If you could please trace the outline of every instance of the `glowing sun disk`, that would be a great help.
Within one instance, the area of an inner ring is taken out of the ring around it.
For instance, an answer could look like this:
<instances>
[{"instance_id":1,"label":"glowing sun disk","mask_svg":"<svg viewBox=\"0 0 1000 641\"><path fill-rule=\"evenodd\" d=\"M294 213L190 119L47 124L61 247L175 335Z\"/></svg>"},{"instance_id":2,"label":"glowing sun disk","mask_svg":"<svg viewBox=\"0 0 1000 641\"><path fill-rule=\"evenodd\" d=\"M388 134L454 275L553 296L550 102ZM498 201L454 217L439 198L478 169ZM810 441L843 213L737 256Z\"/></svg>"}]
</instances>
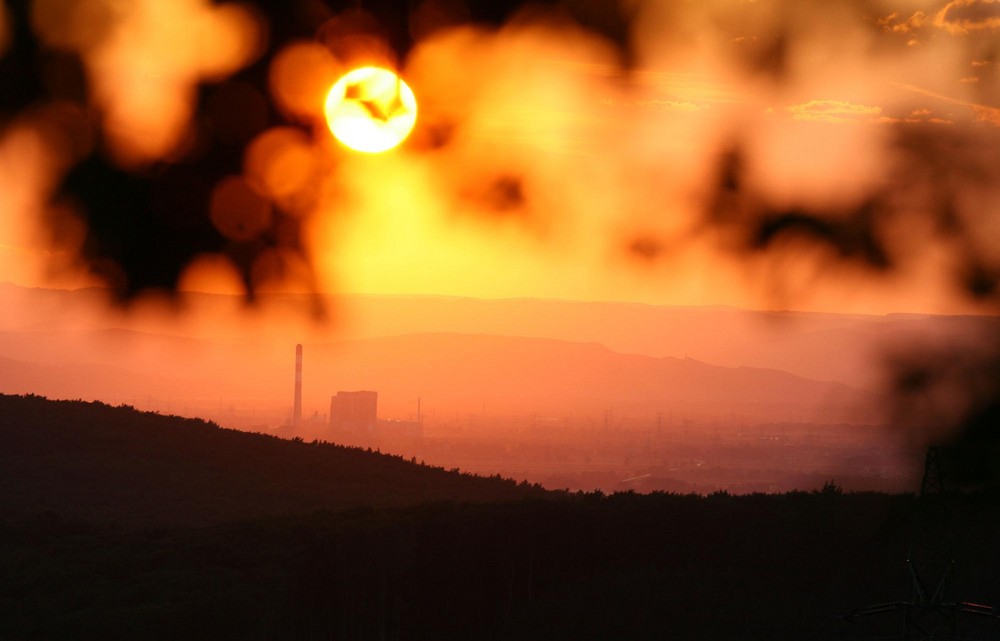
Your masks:
<instances>
[{"instance_id":1,"label":"glowing sun disk","mask_svg":"<svg viewBox=\"0 0 1000 641\"><path fill-rule=\"evenodd\" d=\"M363 67L351 71L339 79L330 90L325 100L325 115L328 126L333 134L341 143L354 150L369 153L384 152L397 146L410 134L416 122L417 106L415 97L409 86L396 74L391 71L376 67Z\"/></svg>"}]
</instances>

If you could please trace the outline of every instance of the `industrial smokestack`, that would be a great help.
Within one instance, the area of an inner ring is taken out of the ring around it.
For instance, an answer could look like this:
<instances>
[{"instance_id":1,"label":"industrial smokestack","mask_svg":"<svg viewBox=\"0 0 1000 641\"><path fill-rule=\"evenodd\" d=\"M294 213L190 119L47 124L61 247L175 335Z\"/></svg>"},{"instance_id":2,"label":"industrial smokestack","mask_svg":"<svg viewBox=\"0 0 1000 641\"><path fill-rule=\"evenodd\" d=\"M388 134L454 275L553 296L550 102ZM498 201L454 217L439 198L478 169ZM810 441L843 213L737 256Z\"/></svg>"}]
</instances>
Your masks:
<instances>
[{"instance_id":1,"label":"industrial smokestack","mask_svg":"<svg viewBox=\"0 0 1000 641\"><path fill-rule=\"evenodd\" d=\"M301 427L302 411L302 397L301 393L302 379L302 355L303 349L301 343L296 346L295 377L294 397L292 425L295 429Z\"/></svg>"}]
</instances>

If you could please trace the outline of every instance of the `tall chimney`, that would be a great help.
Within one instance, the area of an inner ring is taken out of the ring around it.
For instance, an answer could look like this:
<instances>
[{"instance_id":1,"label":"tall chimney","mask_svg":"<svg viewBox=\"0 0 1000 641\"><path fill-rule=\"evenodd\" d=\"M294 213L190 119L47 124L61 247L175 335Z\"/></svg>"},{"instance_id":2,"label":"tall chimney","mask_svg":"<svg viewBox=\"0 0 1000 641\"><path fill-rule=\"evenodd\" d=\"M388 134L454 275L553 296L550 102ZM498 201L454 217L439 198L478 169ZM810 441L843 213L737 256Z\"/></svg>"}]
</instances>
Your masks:
<instances>
[{"instance_id":1,"label":"tall chimney","mask_svg":"<svg viewBox=\"0 0 1000 641\"><path fill-rule=\"evenodd\" d=\"M296 346L295 377L294 399L292 425L295 429L301 427L302 411L302 397L301 393L302 379L302 353L303 349L301 343Z\"/></svg>"}]
</instances>

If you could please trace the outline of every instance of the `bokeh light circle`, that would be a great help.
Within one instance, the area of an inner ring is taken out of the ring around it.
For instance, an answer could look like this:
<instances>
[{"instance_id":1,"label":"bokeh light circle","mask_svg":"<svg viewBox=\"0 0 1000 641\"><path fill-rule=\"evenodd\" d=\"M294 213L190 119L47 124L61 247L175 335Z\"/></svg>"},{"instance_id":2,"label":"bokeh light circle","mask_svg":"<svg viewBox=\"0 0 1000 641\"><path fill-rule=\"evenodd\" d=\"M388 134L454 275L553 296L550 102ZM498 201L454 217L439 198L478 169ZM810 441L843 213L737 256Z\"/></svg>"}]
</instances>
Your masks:
<instances>
[{"instance_id":1,"label":"bokeh light circle","mask_svg":"<svg viewBox=\"0 0 1000 641\"><path fill-rule=\"evenodd\" d=\"M351 71L339 79L330 90L325 101L325 115L328 126L335 137L344 145L354 150L369 153L384 152L397 146L405 140L415 126L417 114L417 105L415 97L409 86L394 72L377 67L362 67Z\"/></svg>"}]
</instances>

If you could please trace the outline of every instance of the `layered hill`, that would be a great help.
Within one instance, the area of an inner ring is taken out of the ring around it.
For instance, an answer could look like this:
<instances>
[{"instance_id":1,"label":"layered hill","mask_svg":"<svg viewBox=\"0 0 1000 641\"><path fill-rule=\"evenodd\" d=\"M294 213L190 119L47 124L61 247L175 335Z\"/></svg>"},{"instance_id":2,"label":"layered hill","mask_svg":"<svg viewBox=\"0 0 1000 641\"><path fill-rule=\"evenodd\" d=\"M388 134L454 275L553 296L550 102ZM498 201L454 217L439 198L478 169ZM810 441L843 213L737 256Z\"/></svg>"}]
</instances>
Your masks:
<instances>
[{"instance_id":1,"label":"layered hill","mask_svg":"<svg viewBox=\"0 0 1000 641\"><path fill-rule=\"evenodd\" d=\"M485 501L508 500L541 493L539 489L496 478L481 478L422 465L374 452L224 429L204 421L140 412L131 408L76 401L51 401L41 397L0 395L0 512L7 521L23 521L47 513L104 526L148 526L201 525L241 519L306 513L316 511L413 505L429 501Z\"/></svg>"},{"instance_id":2,"label":"layered hill","mask_svg":"<svg viewBox=\"0 0 1000 641\"><path fill-rule=\"evenodd\" d=\"M30 289L0 283L0 303L7 312L0 320L0 331L24 332L75 329L123 329L196 338L213 342L246 339L261 342L283 331L294 337L285 342L321 342L289 319L305 319L317 306L327 312L323 332L347 340L430 333L480 334L599 343L616 352L657 357L686 357L721 366L745 366L782 370L805 378L838 382L876 392L885 377L885 357L919 347L960 344L973 346L1000 333L1000 318L987 316L950 316L919 314L872 315L749 310L721 307L679 307L628 303L522 299L487 300L457 297L345 295L323 297L300 295L264 295L258 307L250 310L239 297L211 294L187 294L173 305L159 304L153 317L146 313L112 317L93 311L107 308L106 293L96 290L58 290ZM185 312L181 317L170 313L171 309Z\"/></svg>"},{"instance_id":3,"label":"layered hill","mask_svg":"<svg viewBox=\"0 0 1000 641\"><path fill-rule=\"evenodd\" d=\"M835 383L810 380L781 371L748 367L722 367L687 358L655 357L615 352L601 344L506 336L455 334L420 334L313 346L314 370L327 382L384 390L388 395L407 397L418 393L433 399L451 398L459 409L470 412L533 412L549 416L600 416L609 411L621 416L648 417L667 411L699 418L717 418L738 415L760 420L787 420L790 414L817 422L834 422L857 419L873 420L876 395Z\"/></svg>"},{"instance_id":4,"label":"layered hill","mask_svg":"<svg viewBox=\"0 0 1000 641\"><path fill-rule=\"evenodd\" d=\"M910 315L875 316L753 311L724 308L683 308L622 303L375 296L310 297L293 295L264 296L256 309L231 296L191 294L171 305L163 302L122 315L108 312L104 292L39 290L0 284L0 302L8 312L0 320L0 393L39 393L50 397L97 399L170 413L205 416L232 426L280 425L290 414L294 344L305 344L304 395L306 416L327 414L330 396L339 390L375 389L380 392L379 408L385 418L414 419L418 397L428 420L516 414L601 423L606 413L650 422L660 415L697 420L871 422L885 418L869 410L894 374L887 361L919 350L981 345L1000 331L1000 318ZM327 311L327 322L309 325L304 312L318 305Z\"/></svg>"},{"instance_id":5,"label":"layered hill","mask_svg":"<svg viewBox=\"0 0 1000 641\"><path fill-rule=\"evenodd\" d=\"M660 413L699 420L738 419L750 421L877 422L877 395L834 382L818 381L767 368L717 366L692 359L618 353L600 344L525 337L447 333L430 333L305 345L304 394L306 414L326 414L330 396L340 390L377 389L383 417L412 418L417 398L423 398L425 415L441 417L487 414L491 416L532 415L598 421L608 412L622 418L653 420ZM269 345L247 340L212 341L118 330L0 332L0 393L35 393L57 398L99 399L174 412L215 416L219 406L269 408L272 425L291 401L292 345Z\"/></svg>"}]
</instances>

